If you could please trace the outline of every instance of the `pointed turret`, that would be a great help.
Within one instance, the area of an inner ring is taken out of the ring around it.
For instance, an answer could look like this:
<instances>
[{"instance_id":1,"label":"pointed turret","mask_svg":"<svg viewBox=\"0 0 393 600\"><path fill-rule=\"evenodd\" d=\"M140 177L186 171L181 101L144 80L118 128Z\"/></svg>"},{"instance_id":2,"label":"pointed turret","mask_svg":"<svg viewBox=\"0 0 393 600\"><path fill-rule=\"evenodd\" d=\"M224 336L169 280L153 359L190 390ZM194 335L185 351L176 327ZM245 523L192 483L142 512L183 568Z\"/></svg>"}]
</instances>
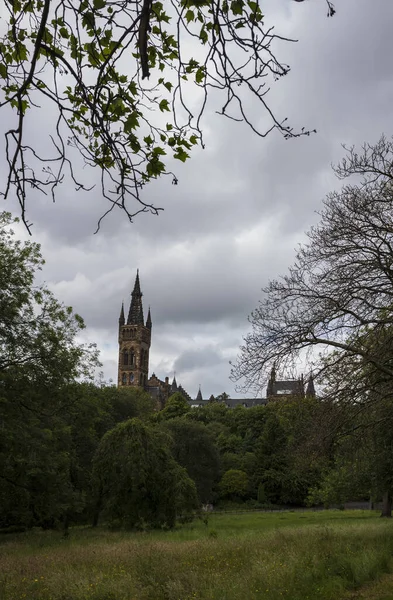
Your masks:
<instances>
[{"instance_id":1,"label":"pointed turret","mask_svg":"<svg viewBox=\"0 0 393 600\"><path fill-rule=\"evenodd\" d=\"M149 307L147 320L146 323L146 327L150 329L152 328L152 324L151 315L150 307Z\"/></svg>"},{"instance_id":2,"label":"pointed turret","mask_svg":"<svg viewBox=\"0 0 393 600\"><path fill-rule=\"evenodd\" d=\"M199 386L199 390L196 398L196 402L200 402L199 403L203 402L203 398L202 396L201 389Z\"/></svg>"},{"instance_id":3,"label":"pointed turret","mask_svg":"<svg viewBox=\"0 0 393 600\"><path fill-rule=\"evenodd\" d=\"M315 398L315 389L313 377L312 373L311 373L309 378L306 390L306 396L311 398Z\"/></svg>"},{"instance_id":4,"label":"pointed turret","mask_svg":"<svg viewBox=\"0 0 393 600\"><path fill-rule=\"evenodd\" d=\"M131 295L132 297L128 317L127 324L138 325L144 325L143 309L142 304L142 295L140 287L139 276L139 271L138 269L135 282L134 289Z\"/></svg>"},{"instance_id":5,"label":"pointed turret","mask_svg":"<svg viewBox=\"0 0 393 600\"><path fill-rule=\"evenodd\" d=\"M125 324L124 307L124 303L122 302L121 310L119 320L119 327L124 325Z\"/></svg>"},{"instance_id":6,"label":"pointed turret","mask_svg":"<svg viewBox=\"0 0 393 600\"><path fill-rule=\"evenodd\" d=\"M270 378L268 382L267 389L267 397L274 395L274 385L276 381L276 372L275 365L273 365Z\"/></svg>"},{"instance_id":7,"label":"pointed turret","mask_svg":"<svg viewBox=\"0 0 393 600\"><path fill-rule=\"evenodd\" d=\"M171 386L171 394L172 394L178 391L178 387L177 385L176 378L174 375L173 380Z\"/></svg>"}]
</instances>

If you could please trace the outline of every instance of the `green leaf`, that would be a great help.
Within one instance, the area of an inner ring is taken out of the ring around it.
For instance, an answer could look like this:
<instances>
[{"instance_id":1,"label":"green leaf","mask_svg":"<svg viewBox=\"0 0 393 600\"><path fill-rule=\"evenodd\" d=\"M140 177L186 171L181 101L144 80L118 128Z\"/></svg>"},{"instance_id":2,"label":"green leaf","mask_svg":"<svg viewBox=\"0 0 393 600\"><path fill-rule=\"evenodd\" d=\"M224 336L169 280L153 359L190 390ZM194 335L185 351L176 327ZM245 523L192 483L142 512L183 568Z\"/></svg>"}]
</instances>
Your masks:
<instances>
[{"instance_id":1,"label":"green leaf","mask_svg":"<svg viewBox=\"0 0 393 600\"><path fill-rule=\"evenodd\" d=\"M135 154L139 153L140 149L141 151L141 146L138 139L135 135L136 134L131 133L128 138L129 139L129 143L132 150Z\"/></svg>"},{"instance_id":2,"label":"green leaf","mask_svg":"<svg viewBox=\"0 0 393 600\"><path fill-rule=\"evenodd\" d=\"M166 155L166 153L164 149L160 147L155 147L153 150L153 154L157 156L160 155Z\"/></svg>"},{"instance_id":3,"label":"green leaf","mask_svg":"<svg viewBox=\"0 0 393 600\"><path fill-rule=\"evenodd\" d=\"M90 29L94 29L95 25L95 17L93 12L87 11L89 12L84 13L83 17L82 18L82 24L84 28L88 30Z\"/></svg>"},{"instance_id":4,"label":"green leaf","mask_svg":"<svg viewBox=\"0 0 393 600\"><path fill-rule=\"evenodd\" d=\"M231 3L231 10L234 15L242 15L243 11L244 4L243 0L233 0Z\"/></svg>"},{"instance_id":5,"label":"green leaf","mask_svg":"<svg viewBox=\"0 0 393 600\"><path fill-rule=\"evenodd\" d=\"M61 27L59 31L60 36L63 38L68 39L69 37L69 33L67 28L65 27Z\"/></svg>"},{"instance_id":6,"label":"green leaf","mask_svg":"<svg viewBox=\"0 0 393 600\"><path fill-rule=\"evenodd\" d=\"M167 99L162 99L159 104L159 109L160 107L161 112L168 111L170 112L169 104Z\"/></svg>"},{"instance_id":7,"label":"green leaf","mask_svg":"<svg viewBox=\"0 0 393 600\"><path fill-rule=\"evenodd\" d=\"M147 145L152 145L154 141L152 137L150 135L145 137L144 136L144 140Z\"/></svg>"},{"instance_id":8,"label":"green leaf","mask_svg":"<svg viewBox=\"0 0 393 600\"><path fill-rule=\"evenodd\" d=\"M0 63L0 78L1 76L4 80L7 76L7 67L2 63Z\"/></svg>"},{"instance_id":9,"label":"green leaf","mask_svg":"<svg viewBox=\"0 0 393 600\"><path fill-rule=\"evenodd\" d=\"M125 133L129 133L133 130L131 129L136 129L139 125L138 116L139 116L137 112L133 110L133 112L129 114L125 122L124 123L124 131Z\"/></svg>"},{"instance_id":10,"label":"green leaf","mask_svg":"<svg viewBox=\"0 0 393 600\"><path fill-rule=\"evenodd\" d=\"M133 96L134 94L134 96L138 94L138 89L136 84L135 81L131 81L128 87L128 89Z\"/></svg>"},{"instance_id":11,"label":"green leaf","mask_svg":"<svg viewBox=\"0 0 393 600\"><path fill-rule=\"evenodd\" d=\"M185 162L189 156L184 150L183 148L179 147L177 147L176 152L174 155L174 158L179 160L183 162Z\"/></svg>"},{"instance_id":12,"label":"green leaf","mask_svg":"<svg viewBox=\"0 0 393 600\"><path fill-rule=\"evenodd\" d=\"M199 67L195 75L195 79L196 83L200 84L204 79L205 76L204 69L203 67Z\"/></svg>"},{"instance_id":13,"label":"green leaf","mask_svg":"<svg viewBox=\"0 0 393 600\"><path fill-rule=\"evenodd\" d=\"M151 160L147 163L146 170L147 173L149 177L154 177L158 176L163 172L165 171L165 164L158 160L157 156L153 156Z\"/></svg>"},{"instance_id":14,"label":"green leaf","mask_svg":"<svg viewBox=\"0 0 393 600\"><path fill-rule=\"evenodd\" d=\"M252 12L257 13L255 12L260 12L260 8L257 2L256 2L252 0L248 0L248 5L252 11Z\"/></svg>"},{"instance_id":15,"label":"green leaf","mask_svg":"<svg viewBox=\"0 0 393 600\"><path fill-rule=\"evenodd\" d=\"M185 17L188 23L195 20L195 15L193 11L189 9L186 13Z\"/></svg>"},{"instance_id":16,"label":"green leaf","mask_svg":"<svg viewBox=\"0 0 393 600\"><path fill-rule=\"evenodd\" d=\"M202 42L204 45L208 40L208 35L204 25L201 29L200 31L199 38Z\"/></svg>"},{"instance_id":17,"label":"green leaf","mask_svg":"<svg viewBox=\"0 0 393 600\"><path fill-rule=\"evenodd\" d=\"M106 5L106 0L93 0L93 6L95 10L99 10L104 8Z\"/></svg>"}]
</instances>

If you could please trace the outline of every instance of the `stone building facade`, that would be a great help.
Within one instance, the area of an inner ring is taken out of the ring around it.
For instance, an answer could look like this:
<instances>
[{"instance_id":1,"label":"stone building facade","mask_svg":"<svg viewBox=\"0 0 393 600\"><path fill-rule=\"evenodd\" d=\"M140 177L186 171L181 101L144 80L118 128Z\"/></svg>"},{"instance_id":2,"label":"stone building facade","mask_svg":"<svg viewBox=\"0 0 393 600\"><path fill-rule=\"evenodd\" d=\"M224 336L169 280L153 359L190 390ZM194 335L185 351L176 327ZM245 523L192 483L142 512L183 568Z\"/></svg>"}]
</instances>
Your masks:
<instances>
[{"instance_id":1,"label":"stone building facade","mask_svg":"<svg viewBox=\"0 0 393 600\"><path fill-rule=\"evenodd\" d=\"M127 320L125 319L124 306L122 303L119 321L118 339L119 343L118 378L118 386L139 386L145 388L148 380L149 360L149 355L151 340L152 323L150 310L145 324L144 319L142 301L142 295L140 287L139 272L137 272L134 288L131 296L131 300Z\"/></svg>"},{"instance_id":2,"label":"stone building facade","mask_svg":"<svg viewBox=\"0 0 393 600\"><path fill-rule=\"evenodd\" d=\"M149 378L149 355L151 343L152 325L151 312L149 307L147 319L145 323L143 312L142 294L140 285L139 272L137 273L132 293L127 320L125 318L124 305L122 304L119 320L118 337L119 346L118 367L118 386L141 387L150 394L155 401L158 409L164 408L168 397L177 391L183 392L181 386L177 386L175 377L170 385L168 376L162 381L153 373ZM191 400L188 395L187 399Z\"/></svg>"},{"instance_id":3,"label":"stone building facade","mask_svg":"<svg viewBox=\"0 0 393 600\"><path fill-rule=\"evenodd\" d=\"M301 375L300 379L295 379L277 380L275 367L272 367L271 374L267 386L266 397L267 401L279 400L285 398L294 398L315 397L315 388L312 374L311 373L306 386L303 375Z\"/></svg>"}]
</instances>

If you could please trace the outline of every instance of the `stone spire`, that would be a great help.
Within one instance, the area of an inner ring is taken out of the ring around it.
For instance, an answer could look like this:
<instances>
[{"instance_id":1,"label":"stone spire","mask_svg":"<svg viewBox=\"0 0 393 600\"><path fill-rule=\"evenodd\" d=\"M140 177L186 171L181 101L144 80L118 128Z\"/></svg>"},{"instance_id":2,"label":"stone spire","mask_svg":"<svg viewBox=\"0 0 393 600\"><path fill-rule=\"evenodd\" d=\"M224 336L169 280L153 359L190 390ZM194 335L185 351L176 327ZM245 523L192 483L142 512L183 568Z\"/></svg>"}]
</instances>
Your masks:
<instances>
[{"instance_id":1,"label":"stone spire","mask_svg":"<svg viewBox=\"0 0 393 600\"><path fill-rule=\"evenodd\" d=\"M274 387L274 385L276 381L276 372L275 365L274 363L271 372L270 378L268 382L267 389L267 397L269 397L273 395Z\"/></svg>"},{"instance_id":2,"label":"stone spire","mask_svg":"<svg viewBox=\"0 0 393 600\"><path fill-rule=\"evenodd\" d=\"M306 397L316 398L315 397L315 389L313 377L312 373L311 373L309 378L306 390Z\"/></svg>"},{"instance_id":3,"label":"stone spire","mask_svg":"<svg viewBox=\"0 0 393 600\"><path fill-rule=\"evenodd\" d=\"M146 327L150 329L152 328L152 322L151 317L150 306L148 310L148 315L146 323Z\"/></svg>"},{"instance_id":4,"label":"stone spire","mask_svg":"<svg viewBox=\"0 0 393 600\"><path fill-rule=\"evenodd\" d=\"M200 386L199 385L199 390L196 398L196 402L203 402L203 399Z\"/></svg>"},{"instance_id":5,"label":"stone spire","mask_svg":"<svg viewBox=\"0 0 393 600\"><path fill-rule=\"evenodd\" d=\"M174 374L173 380L171 386L171 393L174 393L178 391L178 388L176 378Z\"/></svg>"},{"instance_id":6,"label":"stone spire","mask_svg":"<svg viewBox=\"0 0 393 600\"><path fill-rule=\"evenodd\" d=\"M140 287L139 276L139 271L138 269L135 282L134 289L131 295L132 297L129 311L128 315L127 324L136 325L144 325L143 309L142 304L142 295Z\"/></svg>"},{"instance_id":7,"label":"stone spire","mask_svg":"<svg viewBox=\"0 0 393 600\"><path fill-rule=\"evenodd\" d=\"M119 326L123 326L125 324L124 307L124 303L122 302L121 310L119 320Z\"/></svg>"}]
</instances>

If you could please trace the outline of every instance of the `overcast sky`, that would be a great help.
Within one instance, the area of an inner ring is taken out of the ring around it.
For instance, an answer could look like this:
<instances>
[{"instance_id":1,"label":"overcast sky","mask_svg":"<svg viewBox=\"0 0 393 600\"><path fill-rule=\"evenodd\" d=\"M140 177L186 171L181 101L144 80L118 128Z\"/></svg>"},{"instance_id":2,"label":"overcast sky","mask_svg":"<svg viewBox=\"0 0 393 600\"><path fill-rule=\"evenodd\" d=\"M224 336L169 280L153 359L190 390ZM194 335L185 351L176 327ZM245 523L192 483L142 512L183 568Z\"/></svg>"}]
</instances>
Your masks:
<instances>
[{"instance_id":1,"label":"overcast sky","mask_svg":"<svg viewBox=\"0 0 393 600\"><path fill-rule=\"evenodd\" d=\"M263 287L269 279L283 274L293 261L296 246L304 239L304 233L317 219L316 212L327 192L340 186L329 167L343 155L341 144L359 144L365 141L376 142L382 133L393 135L393 1L386 0L335 0L337 15L327 19L325 0L309 0L301 4L290 0L263 0L262 9L279 34L298 38L298 44L276 44L277 55L292 66L290 74L272 86L268 101L279 117L287 117L293 127L317 129L317 135L286 141L275 131L265 139L258 138L244 125L226 120L208 110L203 125L207 132L205 151L197 150L188 163L175 165L180 185L172 186L168 178L146 187L146 197L166 209L158 216L140 215L131 226L122 214L113 212L104 222L98 235L92 235L104 205L98 188L89 194L76 193L73 187L63 187L56 204L37 198L29 207L29 219L34 222L33 239L41 243L46 263L43 277L59 299L70 305L83 316L87 325L85 339L99 344L105 379L117 379L117 330L121 301L125 301L127 310L136 272L139 267L145 314L151 305L153 327L149 374L154 372L161 378L175 376L193 398L201 384L203 398L225 391L233 397L242 395L230 380L230 360L235 360L242 338L248 331L247 316L257 305ZM10 201L4 207L17 214L16 206ZM261 117L257 106L255 120Z\"/></svg>"}]
</instances>

